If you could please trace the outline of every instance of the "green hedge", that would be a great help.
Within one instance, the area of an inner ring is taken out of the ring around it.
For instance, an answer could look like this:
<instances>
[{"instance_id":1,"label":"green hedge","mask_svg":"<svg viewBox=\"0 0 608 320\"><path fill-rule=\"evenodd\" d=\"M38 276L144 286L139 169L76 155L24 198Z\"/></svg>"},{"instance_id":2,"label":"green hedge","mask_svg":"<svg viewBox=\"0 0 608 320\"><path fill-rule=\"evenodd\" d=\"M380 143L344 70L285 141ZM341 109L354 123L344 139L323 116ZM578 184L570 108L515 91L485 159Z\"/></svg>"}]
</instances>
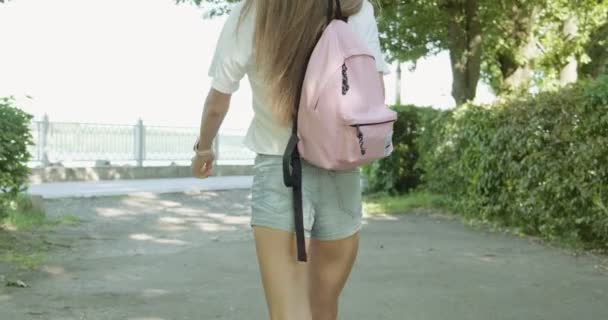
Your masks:
<instances>
[{"instance_id":1,"label":"green hedge","mask_svg":"<svg viewBox=\"0 0 608 320\"><path fill-rule=\"evenodd\" d=\"M367 185L366 192L371 193L387 193L393 195L402 194L414 189L419 186L422 172L416 166L419 156L419 152L416 141L426 129L424 125L441 112L430 108L423 108L412 106L396 106L392 108L398 112L398 119L394 126L394 151L392 156L373 163L363 168L363 173L367 180Z\"/></svg>"},{"instance_id":2,"label":"green hedge","mask_svg":"<svg viewBox=\"0 0 608 320\"><path fill-rule=\"evenodd\" d=\"M500 103L490 108L471 105L465 105L433 120L439 129L420 139L426 146L417 167L423 171L424 188L432 192L448 193L460 213L487 221L497 221L530 234L539 234L550 239L560 238L584 243L591 247L608 248L608 77L598 81L581 83L554 93L543 93L531 98Z\"/></svg>"},{"instance_id":3,"label":"green hedge","mask_svg":"<svg viewBox=\"0 0 608 320\"><path fill-rule=\"evenodd\" d=\"M582 82L557 92L543 93L529 97L500 102L492 106L465 105L450 111L439 111L427 108L397 107L400 117L395 126L395 152L393 156L366 167L363 171L368 181L368 191L376 193L402 194L415 189L448 197L454 210L474 219L501 224L515 228L524 233L540 235L549 239L561 239L584 244L591 248L608 248L608 76L592 82Z\"/></svg>"},{"instance_id":4,"label":"green hedge","mask_svg":"<svg viewBox=\"0 0 608 320\"><path fill-rule=\"evenodd\" d=\"M25 189L29 174L29 170L26 164L31 157L26 148L33 143L29 127L32 116L22 111L15 106L15 101L11 98L0 98L0 217L6 214L8 207L16 200L19 193Z\"/></svg>"}]
</instances>

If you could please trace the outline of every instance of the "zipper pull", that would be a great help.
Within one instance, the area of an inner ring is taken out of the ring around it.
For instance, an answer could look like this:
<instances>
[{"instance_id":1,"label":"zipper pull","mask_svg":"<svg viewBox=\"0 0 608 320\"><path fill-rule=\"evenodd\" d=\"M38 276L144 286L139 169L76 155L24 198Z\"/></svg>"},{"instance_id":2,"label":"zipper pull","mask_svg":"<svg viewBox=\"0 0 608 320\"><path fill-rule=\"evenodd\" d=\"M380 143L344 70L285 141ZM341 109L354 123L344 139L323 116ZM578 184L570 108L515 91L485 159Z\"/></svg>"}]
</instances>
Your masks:
<instances>
[{"instance_id":1,"label":"zipper pull","mask_svg":"<svg viewBox=\"0 0 608 320\"><path fill-rule=\"evenodd\" d=\"M366 151L364 147L363 134L363 133L360 128L360 125L356 125L355 127L357 131L357 136L359 140L359 144L361 152L361 156L362 154L364 156L366 153Z\"/></svg>"},{"instance_id":2,"label":"zipper pull","mask_svg":"<svg viewBox=\"0 0 608 320\"><path fill-rule=\"evenodd\" d=\"M345 63L342 66L342 95L346 95L350 88L348 81L348 77L347 73L348 69Z\"/></svg>"}]
</instances>

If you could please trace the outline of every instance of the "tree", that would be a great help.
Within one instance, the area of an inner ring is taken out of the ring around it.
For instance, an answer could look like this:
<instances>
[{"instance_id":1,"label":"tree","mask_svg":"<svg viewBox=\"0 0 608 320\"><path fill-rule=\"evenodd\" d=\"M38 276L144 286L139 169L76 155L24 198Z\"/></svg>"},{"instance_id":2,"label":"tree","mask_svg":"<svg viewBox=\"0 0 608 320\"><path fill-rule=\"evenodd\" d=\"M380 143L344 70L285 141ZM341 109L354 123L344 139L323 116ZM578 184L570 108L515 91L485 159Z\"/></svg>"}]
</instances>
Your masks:
<instances>
[{"instance_id":1,"label":"tree","mask_svg":"<svg viewBox=\"0 0 608 320\"><path fill-rule=\"evenodd\" d=\"M479 11L479 1L488 1L486 0L382 0L378 2L380 9L379 25L383 47L390 60L403 61L415 61L423 57L445 50L449 50L453 76L452 96L458 104L474 99L480 75L482 34Z\"/></svg>"},{"instance_id":2,"label":"tree","mask_svg":"<svg viewBox=\"0 0 608 320\"><path fill-rule=\"evenodd\" d=\"M581 66L579 73L584 77L597 78L601 75L608 74L608 20L591 34L590 39L584 50L589 57L589 62Z\"/></svg>"},{"instance_id":3,"label":"tree","mask_svg":"<svg viewBox=\"0 0 608 320\"><path fill-rule=\"evenodd\" d=\"M541 67L539 71L542 73L545 87L552 88L562 86L577 80L581 72L586 69L580 67L588 64L601 66L603 57L602 52L592 52L593 48L597 48L592 42L594 36L601 36L603 27L608 21L608 0L554 0L547 1L540 15L540 26L537 32L544 51L541 61ZM600 47L606 48L604 40L595 38L598 42Z\"/></svg>"},{"instance_id":4,"label":"tree","mask_svg":"<svg viewBox=\"0 0 608 320\"><path fill-rule=\"evenodd\" d=\"M440 26L440 20L434 18L441 13L435 5L433 0L419 1L412 3L408 1L381 1L376 11L380 30L380 35L381 41L386 57L389 62L396 62L397 68L396 103L400 105L401 99L401 63L408 61L415 61L422 57L438 53L442 48L440 39L445 39L448 35L441 34L445 30ZM428 30L434 32L416 32L421 29Z\"/></svg>"},{"instance_id":5,"label":"tree","mask_svg":"<svg viewBox=\"0 0 608 320\"><path fill-rule=\"evenodd\" d=\"M188 3L198 6L206 6L208 9L206 13L206 17L210 18L227 14L230 12L230 4L235 3L241 0L175 0L177 4Z\"/></svg>"},{"instance_id":6,"label":"tree","mask_svg":"<svg viewBox=\"0 0 608 320\"><path fill-rule=\"evenodd\" d=\"M482 30L479 12L479 4L478 0L446 0L441 4L447 15L447 21L448 37L447 46L449 50L453 76L452 95L458 105L474 99L476 95L477 87L480 77L482 49Z\"/></svg>"},{"instance_id":7,"label":"tree","mask_svg":"<svg viewBox=\"0 0 608 320\"><path fill-rule=\"evenodd\" d=\"M608 0L405 0L381 0L380 30L382 34L383 46L390 58L400 61L413 61L442 50L448 50L450 54L454 79L453 97L459 103L474 98L477 80L482 77L500 94L527 92L533 86L539 89L553 88L576 80L579 72L594 76L604 72L608 59L606 51Z\"/></svg>"},{"instance_id":8,"label":"tree","mask_svg":"<svg viewBox=\"0 0 608 320\"><path fill-rule=\"evenodd\" d=\"M508 94L528 91L532 79L534 62L540 53L537 47L535 31L538 25L538 13L542 7L542 1L510 0L500 0L487 7L482 18L484 25L484 53L482 67L484 77L498 94Z\"/></svg>"}]
</instances>

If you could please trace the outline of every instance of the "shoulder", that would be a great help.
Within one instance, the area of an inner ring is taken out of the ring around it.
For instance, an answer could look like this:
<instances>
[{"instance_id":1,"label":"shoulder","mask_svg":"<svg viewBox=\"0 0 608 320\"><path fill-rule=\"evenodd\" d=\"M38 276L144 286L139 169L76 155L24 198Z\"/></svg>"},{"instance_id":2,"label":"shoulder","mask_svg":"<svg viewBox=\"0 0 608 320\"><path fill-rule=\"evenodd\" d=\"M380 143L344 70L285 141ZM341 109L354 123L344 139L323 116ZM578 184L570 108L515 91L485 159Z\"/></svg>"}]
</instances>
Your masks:
<instances>
[{"instance_id":1,"label":"shoulder","mask_svg":"<svg viewBox=\"0 0 608 320\"><path fill-rule=\"evenodd\" d=\"M236 3L230 5L230 17L236 17L238 18L241 14L245 5L245 3L244 1L240 1Z\"/></svg>"},{"instance_id":2,"label":"shoulder","mask_svg":"<svg viewBox=\"0 0 608 320\"><path fill-rule=\"evenodd\" d=\"M235 24L236 23L240 20L243 10L244 6L244 1L243 3L242 1L237 3L230 6L230 9L226 23L231 23Z\"/></svg>"},{"instance_id":3,"label":"shoulder","mask_svg":"<svg viewBox=\"0 0 608 320\"><path fill-rule=\"evenodd\" d=\"M349 24L354 25L352 26L358 27L365 28L365 26L376 23L375 12L373 5L367 0L363 0L362 6L360 11L349 18Z\"/></svg>"},{"instance_id":4,"label":"shoulder","mask_svg":"<svg viewBox=\"0 0 608 320\"><path fill-rule=\"evenodd\" d=\"M360 11L360 13L369 15L374 16L374 11L375 11L374 7L370 1L368 0L363 0L362 3L362 7Z\"/></svg>"},{"instance_id":5,"label":"shoulder","mask_svg":"<svg viewBox=\"0 0 608 320\"><path fill-rule=\"evenodd\" d=\"M222 32L221 38L230 39L230 41L238 42L244 44L244 41L248 41L253 34L254 23L253 18L254 20L253 8L246 9L244 2L238 2L230 7L230 12L224 24Z\"/></svg>"}]
</instances>

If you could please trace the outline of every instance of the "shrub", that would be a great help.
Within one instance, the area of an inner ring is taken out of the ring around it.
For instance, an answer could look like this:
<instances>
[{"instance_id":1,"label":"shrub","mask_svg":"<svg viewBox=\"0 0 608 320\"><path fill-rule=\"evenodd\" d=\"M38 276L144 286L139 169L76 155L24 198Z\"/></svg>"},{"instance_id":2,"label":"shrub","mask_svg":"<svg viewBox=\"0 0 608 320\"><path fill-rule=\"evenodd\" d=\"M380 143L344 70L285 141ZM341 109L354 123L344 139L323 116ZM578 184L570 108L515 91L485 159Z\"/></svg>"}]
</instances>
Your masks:
<instances>
[{"instance_id":1,"label":"shrub","mask_svg":"<svg viewBox=\"0 0 608 320\"><path fill-rule=\"evenodd\" d=\"M32 116L22 111L15 106L15 101L11 98L0 98L0 216L6 213L9 206L16 200L19 193L25 189L29 174L29 170L27 164L31 157L26 148L33 143L29 128L29 124Z\"/></svg>"},{"instance_id":2,"label":"shrub","mask_svg":"<svg viewBox=\"0 0 608 320\"><path fill-rule=\"evenodd\" d=\"M397 106L393 109L398 112L398 119L394 126L394 133L393 137L394 149L392 156L375 162L368 166L364 167L363 173L367 180L367 186L366 191L372 193L402 194L416 188L420 184L421 170L415 167L419 157L419 152L416 146L416 140L420 135L427 128L423 125L439 111L429 108L421 108L413 106Z\"/></svg>"},{"instance_id":3,"label":"shrub","mask_svg":"<svg viewBox=\"0 0 608 320\"><path fill-rule=\"evenodd\" d=\"M489 107L467 105L432 120L443 125L430 136L423 135L419 140L424 146L418 166L423 172L424 187L432 192L441 192L449 194L457 208L469 216L485 220L498 221L527 233L538 234L550 239L561 238L582 242L592 247L608 248L608 139L608 77L592 82L583 82L557 92L540 94L526 99L515 99Z\"/></svg>"}]
</instances>

